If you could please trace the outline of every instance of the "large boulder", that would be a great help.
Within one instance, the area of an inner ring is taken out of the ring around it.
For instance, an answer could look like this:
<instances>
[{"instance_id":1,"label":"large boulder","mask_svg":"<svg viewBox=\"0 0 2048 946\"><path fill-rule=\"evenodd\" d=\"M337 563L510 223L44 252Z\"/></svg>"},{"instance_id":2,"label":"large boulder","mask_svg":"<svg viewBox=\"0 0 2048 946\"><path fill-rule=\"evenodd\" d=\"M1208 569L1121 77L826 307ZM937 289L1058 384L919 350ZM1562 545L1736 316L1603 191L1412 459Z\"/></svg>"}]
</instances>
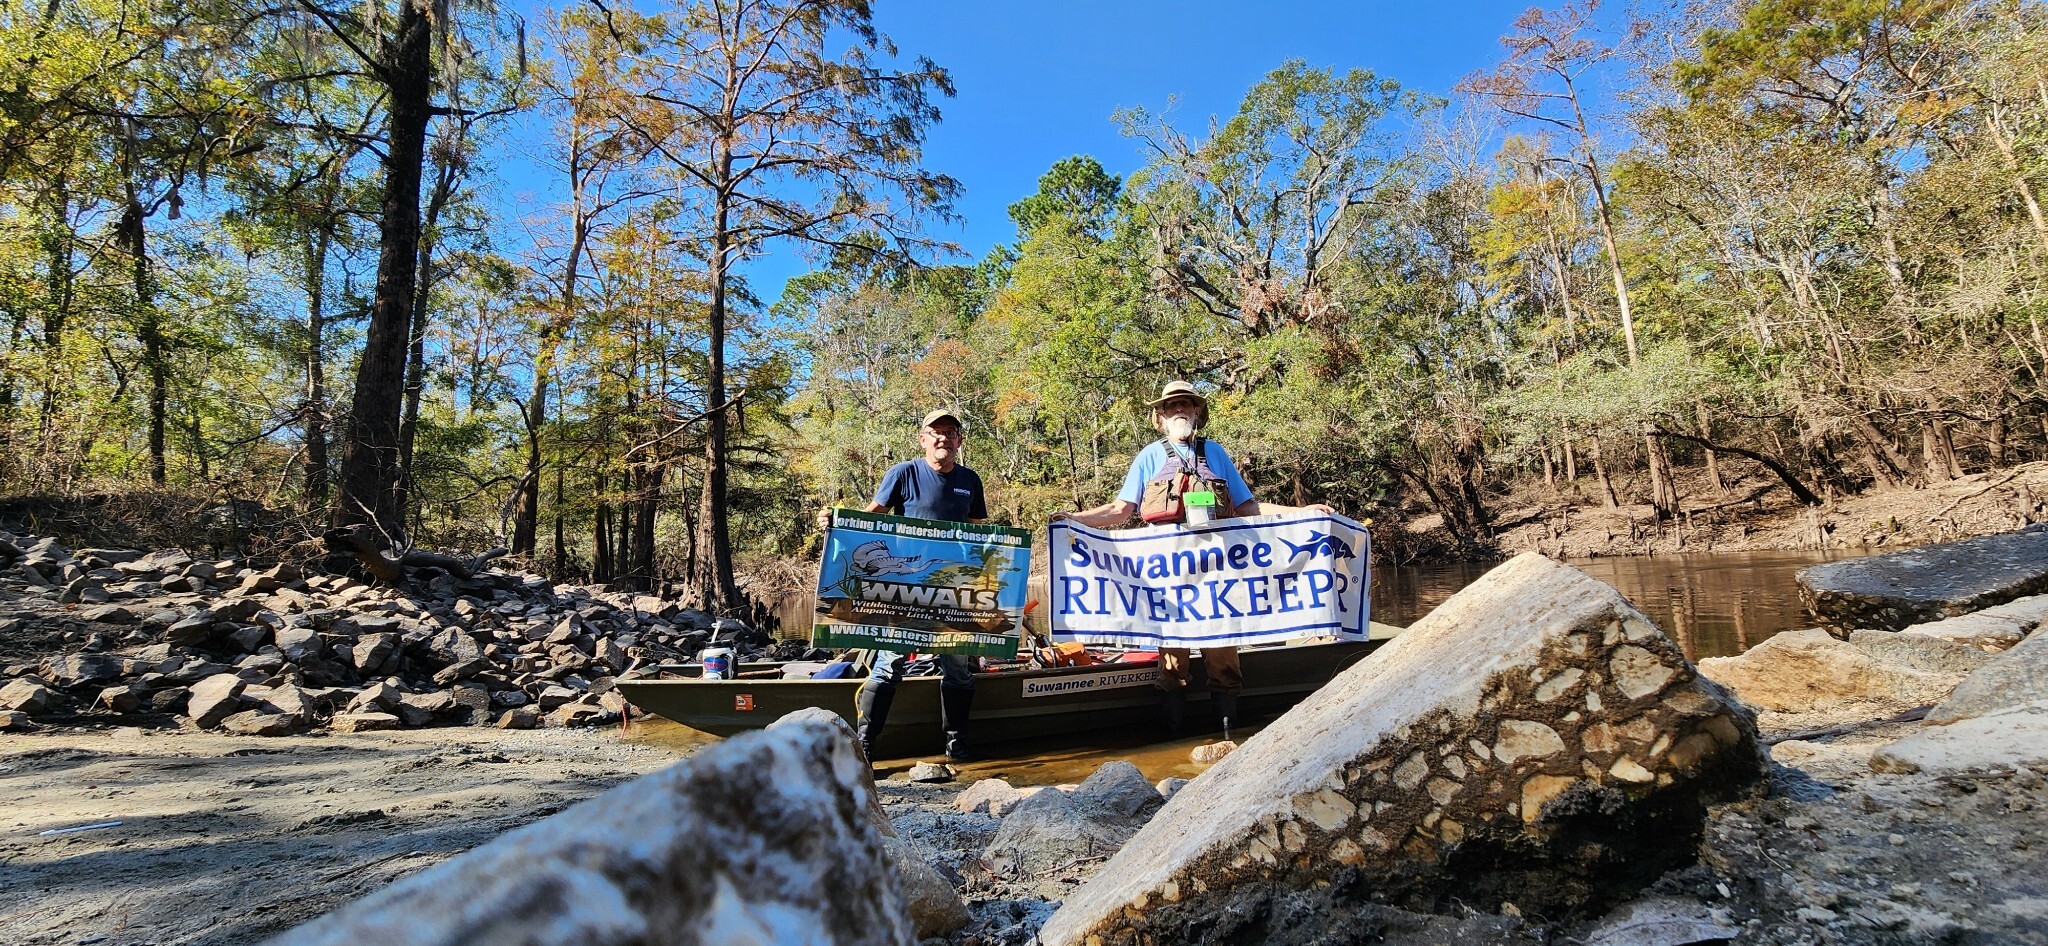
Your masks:
<instances>
[{"instance_id":1,"label":"large boulder","mask_svg":"<svg viewBox=\"0 0 2048 946\"><path fill-rule=\"evenodd\" d=\"M1802 600L1820 623L1839 632L1863 628L1894 630L1963 614L2048 591L2048 524L2040 524L2015 532L1811 566L1795 575Z\"/></svg>"},{"instance_id":2,"label":"large boulder","mask_svg":"<svg viewBox=\"0 0 2048 946\"><path fill-rule=\"evenodd\" d=\"M240 694L246 688L247 682L234 674L220 673L206 678L193 685L187 703L187 714L202 728L212 728L218 726L229 716L240 710Z\"/></svg>"},{"instance_id":3,"label":"large boulder","mask_svg":"<svg viewBox=\"0 0 2048 946\"><path fill-rule=\"evenodd\" d=\"M995 877L1029 881L1068 867L1094 862L1118 850L1144 826L1146 817L1163 802L1160 795L1134 765L1123 760L1105 764L1070 792L1052 788L1043 789L1015 804L1003 817L1002 824L981 857L982 865Z\"/></svg>"},{"instance_id":4,"label":"large boulder","mask_svg":"<svg viewBox=\"0 0 2048 946\"><path fill-rule=\"evenodd\" d=\"M912 941L901 884L885 858L882 835L869 819L866 768L843 730L808 722L736 736L658 773L643 777L372 894L271 941L278 946L426 946L430 944L735 944L739 943L900 944Z\"/></svg>"},{"instance_id":5,"label":"large boulder","mask_svg":"<svg viewBox=\"0 0 2048 946\"><path fill-rule=\"evenodd\" d=\"M1874 703L1889 706L1919 706L1943 699L1963 678L1967 670L1926 670L1872 652L1856 642L1840 640L1820 629L1780 632L1739 656L1701 659L1698 672L1735 692L1744 702L1761 709L1799 714L1855 703ZM1948 643L1928 636L1920 639L1936 647ZM1904 643L1893 649L1902 655L1910 651ZM1949 645L1958 651L1969 650L1961 645Z\"/></svg>"},{"instance_id":6,"label":"large boulder","mask_svg":"<svg viewBox=\"0 0 2048 946\"><path fill-rule=\"evenodd\" d=\"M2048 701L2048 632L2036 631L2016 646L1994 657L1962 681L1926 717L1931 724L1951 723L2038 701Z\"/></svg>"},{"instance_id":7,"label":"large boulder","mask_svg":"<svg viewBox=\"0 0 2048 946\"><path fill-rule=\"evenodd\" d=\"M56 697L48 688L31 680L15 679L0 687L0 710L19 711L30 714L38 714L47 710L54 704Z\"/></svg>"},{"instance_id":8,"label":"large boulder","mask_svg":"<svg viewBox=\"0 0 2048 946\"><path fill-rule=\"evenodd\" d=\"M897 872L916 939L923 940L948 934L967 925L973 918L953 885L930 862L927 852L914 843L899 835L882 806L872 778L872 769L851 726L843 718L828 710L815 707L788 714L769 725L771 730L800 725L823 726L832 729L850 742L863 767L866 796L869 800L868 820L883 837L886 856Z\"/></svg>"},{"instance_id":9,"label":"large boulder","mask_svg":"<svg viewBox=\"0 0 2048 946\"><path fill-rule=\"evenodd\" d=\"M1943 725L1929 725L1872 753L1870 765L1874 771L1889 773L1920 773L1938 775L1992 771L2010 772L2019 766L2048 767L2048 700L2036 700Z\"/></svg>"},{"instance_id":10,"label":"large boulder","mask_svg":"<svg viewBox=\"0 0 2048 946\"><path fill-rule=\"evenodd\" d=\"M1046 923L1040 937L1047 944L1238 941L1291 935L1267 923L1313 923L1365 898L1423 908L1452 899L1489 912L1508 902L1556 921L1589 915L1695 858L1708 804L1741 795L1759 782L1765 763L1750 716L1717 686L1698 675L1678 647L1611 587L1531 552L1498 567L1376 653L1343 673L1184 788Z\"/></svg>"}]
</instances>

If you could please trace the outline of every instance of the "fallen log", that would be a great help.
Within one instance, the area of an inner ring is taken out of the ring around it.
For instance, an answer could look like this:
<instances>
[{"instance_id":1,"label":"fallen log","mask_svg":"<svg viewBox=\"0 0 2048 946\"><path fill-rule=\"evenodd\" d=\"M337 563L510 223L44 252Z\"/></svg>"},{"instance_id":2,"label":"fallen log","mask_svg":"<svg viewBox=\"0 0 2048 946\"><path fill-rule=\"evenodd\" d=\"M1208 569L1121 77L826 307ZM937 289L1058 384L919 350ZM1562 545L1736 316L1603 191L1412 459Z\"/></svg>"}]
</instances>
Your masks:
<instances>
[{"instance_id":1,"label":"fallen log","mask_svg":"<svg viewBox=\"0 0 2048 946\"><path fill-rule=\"evenodd\" d=\"M447 554L417 549L408 549L397 555L392 554L390 544L383 534L367 523L349 527L332 529L323 534L323 541L330 550L351 556L381 584L394 585L403 582L407 568L436 568L462 579L471 579L493 560L507 554L507 548L496 547L476 556L466 559Z\"/></svg>"}]
</instances>

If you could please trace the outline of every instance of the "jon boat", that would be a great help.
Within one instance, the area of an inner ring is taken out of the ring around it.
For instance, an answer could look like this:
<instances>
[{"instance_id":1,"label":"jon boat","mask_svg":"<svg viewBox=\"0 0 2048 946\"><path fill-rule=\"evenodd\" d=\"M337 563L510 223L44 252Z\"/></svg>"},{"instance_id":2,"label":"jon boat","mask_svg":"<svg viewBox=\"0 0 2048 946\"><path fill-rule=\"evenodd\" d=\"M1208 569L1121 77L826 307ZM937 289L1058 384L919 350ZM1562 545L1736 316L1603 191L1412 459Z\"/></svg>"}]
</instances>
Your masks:
<instances>
[{"instance_id":1,"label":"jon boat","mask_svg":"<svg viewBox=\"0 0 2048 946\"><path fill-rule=\"evenodd\" d=\"M1053 736L1158 726L1157 662L1149 661L1072 667L1011 669L977 674L970 740L978 745ZM741 680L705 680L681 675L700 668L669 668L660 677L617 680L617 686L633 705L691 728L722 737L766 726L790 712L820 706L853 723L860 679L749 679L744 675L773 673L777 664L741 664ZM1369 641L1304 642L1241 649L1240 661L1246 683L1238 712L1251 719L1269 719L1287 710L1395 635L1400 629L1374 622ZM944 742L940 724L939 676L916 676L903 679L876 748L877 757L892 758L938 751ZM1210 719L1209 698L1197 655L1187 698L1190 728Z\"/></svg>"}]
</instances>

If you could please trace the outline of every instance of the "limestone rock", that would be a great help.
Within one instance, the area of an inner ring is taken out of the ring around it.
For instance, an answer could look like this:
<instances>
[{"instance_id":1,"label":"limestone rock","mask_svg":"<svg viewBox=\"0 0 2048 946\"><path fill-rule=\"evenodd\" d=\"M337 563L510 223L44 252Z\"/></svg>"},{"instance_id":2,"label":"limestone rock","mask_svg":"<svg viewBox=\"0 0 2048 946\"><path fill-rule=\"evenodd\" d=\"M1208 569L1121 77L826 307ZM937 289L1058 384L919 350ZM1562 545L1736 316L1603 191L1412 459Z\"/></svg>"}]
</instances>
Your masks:
<instances>
[{"instance_id":1,"label":"limestone rock","mask_svg":"<svg viewBox=\"0 0 2048 946\"><path fill-rule=\"evenodd\" d=\"M1743 701L1763 709L1787 712L1804 712L1856 702L1873 701L1902 705L1922 705L1940 700L1962 680L1963 673L1934 673L1884 661L1853 643L1836 639L1821 629L1781 632L1739 656L1701 659L1699 673L1733 690Z\"/></svg>"},{"instance_id":2,"label":"limestone rock","mask_svg":"<svg viewBox=\"0 0 2048 946\"><path fill-rule=\"evenodd\" d=\"M1159 793L1136 766L1128 761L1117 760L1102 765L1076 788L1073 794L1076 800L1128 818L1148 815L1164 803Z\"/></svg>"},{"instance_id":3,"label":"limestone rock","mask_svg":"<svg viewBox=\"0 0 2048 946\"><path fill-rule=\"evenodd\" d=\"M1238 747L1238 742L1227 740L1199 745L1191 750L1189 758L1194 764L1209 765L1220 761Z\"/></svg>"},{"instance_id":4,"label":"limestone rock","mask_svg":"<svg viewBox=\"0 0 2048 946\"><path fill-rule=\"evenodd\" d=\"M360 673L369 675L381 672L400 652L401 638L397 633L364 633L349 650L350 660Z\"/></svg>"},{"instance_id":5,"label":"limestone rock","mask_svg":"<svg viewBox=\"0 0 2048 946\"><path fill-rule=\"evenodd\" d=\"M321 655L326 649L316 629L309 627L287 627L278 629L274 634L274 642L286 661L293 663L300 663Z\"/></svg>"},{"instance_id":6,"label":"limestone rock","mask_svg":"<svg viewBox=\"0 0 2048 946\"><path fill-rule=\"evenodd\" d=\"M333 732L342 733L368 732L397 729L400 725L400 719L393 714L378 712L337 713L330 722Z\"/></svg>"},{"instance_id":7,"label":"limestone rock","mask_svg":"<svg viewBox=\"0 0 2048 946\"><path fill-rule=\"evenodd\" d=\"M2048 632L2036 631L2015 647L1989 659L1982 667L1969 675L1928 714L1927 721L1932 724L1949 723L2048 698Z\"/></svg>"},{"instance_id":8,"label":"limestone rock","mask_svg":"<svg viewBox=\"0 0 2048 946\"><path fill-rule=\"evenodd\" d=\"M129 609L115 605L105 605L81 610L78 616L81 620L114 625L129 625L137 622L137 616Z\"/></svg>"},{"instance_id":9,"label":"limestone rock","mask_svg":"<svg viewBox=\"0 0 2048 946\"><path fill-rule=\"evenodd\" d=\"M226 718L239 710L239 694L246 688L246 681L234 674L220 673L208 677L193 685L187 703L187 714L203 728L212 728L221 724Z\"/></svg>"},{"instance_id":10,"label":"limestone rock","mask_svg":"<svg viewBox=\"0 0 2048 946\"><path fill-rule=\"evenodd\" d=\"M2048 764L2048 701L2035 701L1964 719L1945 725L1930 725L1873 753L1869 764L1874 771L1888 773L1924 773L1936 775L1992 770L2010 771L2020 765L2040 767Z\"/></svg>"},{"instance_id":11,"label":"limestone rock","mask_svg":"<svg viewBox=\"0 0 2048 946\"><path fill-rule=\"evenodd\" d=\"M1795 575L1803 602L1822 624L1843 632L1858 628L1901 630L1912 625L1960 615L2048 591L2048 523L2012 532L1808 567Z\"/></svg>"},{"instance_id":12,"label":"limestone rock","mask_svg":"<svg viewBox=\"0 0 2048 946\"><path fill-rule=\"evenodd\" d=\"M1272 909L1314 910L1321 897L1336 916L1365 891L1386 902L1459 900L1485 912L1507 901L1556 921L1583 915L1626 886L1683 862L1703 828L1705 805L1750 790L1765 767L1752 718L1721 689L1698 675L1678 647L1610 587L1531 552L1498 567L1370 657L1340 675L1188 785L1061 907L1039 933L1045 944L1167 942L1254 934L1242 925ZM1518 725L1513 763L1498 762L1493 751L1510 722ZM1005 819L1004 832L1039 800L1036 796ZM1554 752L1536 726L1549 730L1563 747ZM1545 686L1574 670L1568 685Z\"/></svg>"},{"instance_id":13,"label":"limestone rock","mask_svg":"<svg viewBox=\"0 0 2048 946\"><path fill-rule=\"evenodd\" d=\"M50 680L60 686L67 687L111 681L121 677L125 669L121 657L110 654L74 654L54 657L44 661L44 668Z\"/></svg>"},{"instance_id":14,"label":"limestone rock","mask_svg":"<svg viewBox=\"0 0 2048 946\"><path fill-rule=\"evenodd\" d=\"M921 762L912 766L906 775L909 781L921 783L940 783L952 781L956 774L950 767L940 763Z\"/></svg>"},{"instance_id":15,"label":"limestone rock","mask_svg":"<svg viewBox=\"0 0 2048 946\"><path fill-rule=\"evenodd\" d=\"M1026 796L1001 777L977 780L955 799L955 807L965 813L982 813L1001 818Z\"/></svg>"},{"instance_id":16,"label":"limestone rock","mask_svg":"<svg viewBox=\"0 0 2048 946\"><path fill-rule=\"evenodd\" d=\"M924 852L913 843L901 837L889 836L882 839L885 853L898 875L915 939L919 941L942 936L965 927L973 917L952 884L929 863Z\"/></svg>"},{"instance_id":17,"label":"limestone rock","mask_svg":"<svg viewBox=\"0 0 2048 946\"><path fill-rule=\"evenodd\" d=\"M55 700L55 695L47 688L30 680L16 679L0 688L0 709L25 712L31 714L39 714L49 709Z\"/></svg>"},{"instance_id":18,"label":"limestone rock","mask_svg":"<svg viewBox=\"0 0 2048 946\"><path fill-rule=\"evenodd\" d=\"M2021 622L2010 618L1987 615L1984 611L1957 617L1915 625L1899 633L1909 636L1924 636L1972 647L1990 653L1999 653L2011 648L2025 638L2028 628Z\"/></svg>"},{"instance_id":19,"label":"limestone rock","mask_svg":"<svg viewBox=\"0 0 2048 946\"><path fill-rule=\"evenodd\" d=\"M27 732L36 729L28 714L15 710L0 710L0 732Z\"/></svg>"},{"instance_id":20,"label":"limestone rock","mask_svg":"<svg viewBox=\"0 0 2048 946\"><path fill-rule=\"evenodd\" d=\"M257 700L260 708L266 712L283 715L300 722L311 720L315 714L317 700L313 694L298 686L287 683L270 688Z\"/></svg>"},{"instance_id":21,"label":"limestone rock","mask_svg":"<svg viewBox=\"0 0 2048 946\"><path fill-rule=\"evenodd\" d=\"M390 710L400 704L405 694L396 687L385 681L380 681L367 686L350 701L347 708L349 712L378 712Z\"/></svg>"},{"instance_id":22,"label":"limestone rock","mask_svg":"<svg viewBox=\"0 0 2048 946\"><path fill-rule=\"evenodd\" d=\"M94 699L94 703L116 713L129 713L137 711L145 704L147 693L144 687L137 684L124 684L102 688Z\"/></svg>"},{"instance_id":23,"label":"limestone rock","mask_svg":"<svg viewBox=\"0 0 2048 946\"><path fill-rule=\"evenodd\" d=\"M1924 672L1966 676L1992 660L1993 656L1976 647L1930 635L1912 634L1887 631L1857 630L1850 633L1849 642L1882 663Z\"/></svg>"},{"instance_id":24,"label":"limestone rock","mask_svg":"<svg viewBox=\"0 0 2048 946\"><path fill-rule=\"evenodd\" d=\"M230 715L222 721L222 726L230 731L247 735L272 736L286 735L296 730L301 722L297 717L254 709Z\"/></svg>"},{"instance_id":25,"label":"limestone rock","mask_svg":"<svg viewBox=\"0 0 2048 946\"><path fill-rule=\"evenodd\" d=\"M413 946L489 942L501 944L610 943L735 944L739 943L900 944L913 941L901 880L887 862L882 836L867 820L863 765L845 735L823 724L807 723L736 736L657 774L646 776L365 897L272 941L279 946Z\"/></svg>"},{"instance_id":26,"label":"limestone rock","mask_svg":"<svg viewBox=\"0 0 2048 946\"><path fill-rule=\"evenodd\" d=\"M533 707L519 706L508 710L501 715L495 725L502 729L518 729L523 730L536 728L539 724L540 715Z\"/></svg>"},{"instance_id":27,"label":"limestone rock","mask_svg":"<svg viewBox=\"0 0 2048 946\"><path fill-rule=\"evenodd\" d=\"M1004 817L1004 821L982 856L982 863L994 876L1012 879L1040 878L1061 868L1098 859L1116 851L1142 827L1145 819L1160 803L1159 795L1130 762L1119 761L1105 764L1073 790L1043 789L1018 802Z\"/></svg>"}]
</instances>

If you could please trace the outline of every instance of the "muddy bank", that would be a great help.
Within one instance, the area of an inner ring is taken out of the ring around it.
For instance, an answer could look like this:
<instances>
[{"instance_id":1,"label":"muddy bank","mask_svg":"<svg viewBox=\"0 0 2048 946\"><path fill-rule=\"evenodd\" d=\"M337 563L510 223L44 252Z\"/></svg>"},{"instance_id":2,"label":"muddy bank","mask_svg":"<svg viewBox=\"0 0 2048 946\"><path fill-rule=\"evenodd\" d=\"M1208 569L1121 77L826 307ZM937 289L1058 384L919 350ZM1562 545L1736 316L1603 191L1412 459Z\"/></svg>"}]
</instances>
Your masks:
<instances>
[{"instance_id":1,"label":"muddy bank","mask_svg":"<svg viewBox=\"0 0 2048 946\"><path fill-rule=\"evenodd\" d=\"M2013 530L2048 518L2048 462L2035 462L2004 470L1975 474L1921 489L1875 490L1852 496L1830 496L1821 508L1799 504L1773 475L1749 464L1726 465L1727 489L1718 489L1698 471L1679 470L1682 514L1679 522L1658 523L1647 502L1605 507L1591 478L1552 487L1536 481L1493 499L1494 544L1502 555L1534 550L1559 559L1720 551L1803 551L1833 549L1892 550ZM1405 564L1457 560L1463 557L1437 516L1424 512L1375 529L1375 549L1382 561ZM1637 494L1618 481L1624 497Z\"/></svg>"},{"instance_id":2,"label":"muddy bank","mask_svg":"<svg viewBox=\"0 0 2048 946\"><path fill-rule=\"evenodd\" d=\"M0 738L0 941L14 944L103 943L242 943L259 941L381 886L674 760L665 752L622 742L607 732L556 730L521 732L452 729L321 737L252 738L185 731L120 729L56 731Z\"/></svg>"}]
</instances>

